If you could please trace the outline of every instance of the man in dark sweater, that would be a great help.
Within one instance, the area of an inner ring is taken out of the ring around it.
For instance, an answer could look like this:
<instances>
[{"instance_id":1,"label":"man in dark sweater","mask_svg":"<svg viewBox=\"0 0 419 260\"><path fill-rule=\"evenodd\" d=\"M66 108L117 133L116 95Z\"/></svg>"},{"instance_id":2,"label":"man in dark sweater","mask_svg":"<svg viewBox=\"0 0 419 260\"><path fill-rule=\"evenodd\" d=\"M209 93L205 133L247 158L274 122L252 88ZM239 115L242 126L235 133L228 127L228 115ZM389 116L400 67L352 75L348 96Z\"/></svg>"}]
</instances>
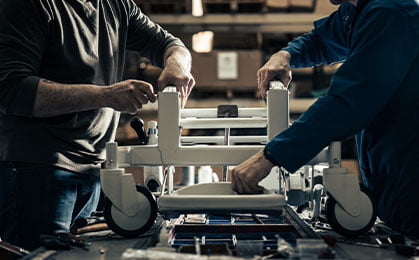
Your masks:
<instances>
[{"instance_id":1,"label":"man in dark sweater","mask_svg":"<svg viewBox=\"0 0 419 260\"><path fill-rule=\"evenodd\" d=\"M145 16L132 0L0 0L0 238L31 250L39 246L39 235L67 232L72 221L78 217L87 217L95 209L100 191L99 173L100 165L105 158L104 149L106 143L114 139L120 112L135 113L146 103L155 101L155 94L150 83L137 80L122 81L123 66L126 49L136 51L150 59L153 64L162 67L163 71L158 81L160 89L169 84L176 85L181 94L183 106L195 82L190 73L191 59L190 54L181 41L170 34Z\"/></svg>"}]
</instances>

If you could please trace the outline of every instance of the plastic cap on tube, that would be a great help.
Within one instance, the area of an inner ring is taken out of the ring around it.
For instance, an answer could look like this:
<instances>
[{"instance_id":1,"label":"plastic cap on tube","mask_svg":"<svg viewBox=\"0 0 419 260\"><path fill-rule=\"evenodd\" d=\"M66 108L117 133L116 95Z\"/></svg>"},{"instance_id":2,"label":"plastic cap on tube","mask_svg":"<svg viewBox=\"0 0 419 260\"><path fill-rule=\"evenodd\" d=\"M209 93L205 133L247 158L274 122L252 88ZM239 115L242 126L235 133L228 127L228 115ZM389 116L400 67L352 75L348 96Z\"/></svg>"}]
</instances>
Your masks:
<instances>
[{"instance_id":1,"label":"plastic cap on tube","mask_svg":"<svg viewBox=\"0 0 419 260\"><path fill-rule=\"evenodd\" d=\"M282 82L280 81L271 81L270 84L270 89L285 89L285 88Z\"/></svg>"},{"instance_id":2,"label":"plastic cap on tube","mask_svg":"<svg viewBox=\"0 0 419 260\"><path fill-rule=\"evenodd\" d=\"M149 121L147 127L148 125L149 130L151 128L156 128L157 126L157 121Z\"/></svg>"}]
</instances>

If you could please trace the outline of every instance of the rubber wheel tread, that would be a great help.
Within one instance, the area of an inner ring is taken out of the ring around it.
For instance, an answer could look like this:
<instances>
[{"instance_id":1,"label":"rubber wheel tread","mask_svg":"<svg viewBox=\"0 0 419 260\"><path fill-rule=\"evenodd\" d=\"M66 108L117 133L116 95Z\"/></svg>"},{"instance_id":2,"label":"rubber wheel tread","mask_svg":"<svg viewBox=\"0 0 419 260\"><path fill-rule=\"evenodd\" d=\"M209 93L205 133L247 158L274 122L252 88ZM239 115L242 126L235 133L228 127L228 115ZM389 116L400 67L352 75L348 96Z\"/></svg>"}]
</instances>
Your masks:
<instances>
[{"instance_id":1,"label":"rubber wheel tread","mask_svg":"<svg viewBox=\"0 0 419 260\"><path fill-rule=\"evenodd\" d=\"M372 203L373 207L373 212L372 217L368 224L363 228L359 230L349 230L345 228L337 221L335 213L335 209L337 202L332 196L328 195L329 196L326 202L325 210L325 214L328 221L330 225L333 229L335 231L339 234L348 237L355 237L365 233L369 231L374 224L376 219L377 213L376 206L369 191L365 186L361 184L360 187L361 192L365 193L369 198Z\"/></svg>"},{"instance_id":2,"label":"rubber wheel tread","mask_svg":"<svg viewBox=\"0 0 419 260\"><path fill-rule=\"evenodd\" d=\"M149 202L151 207L151 211L150 216L148 220L145 225L138 229L134 230L126 230L117 225L114 220L112 216L112 209L113 205L111 201L107 198L105 198L104 203L104 217L107 224L112 231L119 235L129 238L136 237L148 231L153 225L157 217L157 213L158 209L157 207L157 203L152 193L144 186L136 184L136 188L137 192L142 193L146 197Z\"/></svg>"}]
</instances>

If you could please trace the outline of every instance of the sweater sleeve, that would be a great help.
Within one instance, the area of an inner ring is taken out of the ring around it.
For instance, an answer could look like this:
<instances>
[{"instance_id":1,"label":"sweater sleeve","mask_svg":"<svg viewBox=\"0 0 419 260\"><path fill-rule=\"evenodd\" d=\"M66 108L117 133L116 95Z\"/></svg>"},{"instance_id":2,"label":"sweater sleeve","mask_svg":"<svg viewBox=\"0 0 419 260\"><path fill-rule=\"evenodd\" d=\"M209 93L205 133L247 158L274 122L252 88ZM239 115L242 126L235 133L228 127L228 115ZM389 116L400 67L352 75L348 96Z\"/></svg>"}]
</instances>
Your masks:
<instances>
[{"instance_id":1,"label":"sweater sleeve","mask_svg":"<svg viewBox=\"0 0 419 260\"><path fill-rule=\"evenodd\" d=\"M402 82L418 53L417 43L414 39L415 32L404 16L398 12L390 9L376 8L366 12L360 17L354 32L351 53L346 61L338 70L332 79L332 84L326 96L320 98L288 129L280 133L267 144L265 153L278 164L290 171L295 171L319 152L332 141L348 137L357 133L368 126L386 105Z\"/></svg>"},{"instance_id":2,"label":"sweater sleeve","mask_svg":"<svg viewBox=\"0 0 419 260\"><path fill-rule=\"evenodd\" d=\"M322 64L330 64L342 61L347 58L349 47L347 43L350 32L350 24L356 11L356 7L349 3L341 5L339 9L330 15L329 17L323 18L314 22L314 29L310 32L299 37L290 42L283 50L288 51L291 55L291 66L295 68L304 67L310 67Z\"/></svg>"},{"instance_id":3,"label":"sweater sleeve","mask_svg":"<svg viewBox=\"0 0 419 260\"><path fill-rule=\"evenodd\" d=\"M167 49L173 46L178 46L185 47L181 40L169 33L160 26L149 19L132 0L128 0L130 12L129 17L129 24L128 33L127 48L133 51L137 51L141 55L150 59L152 64L160 67L164 67L164 55Z\"/></svg>"},{"instance_id":4,"label":"sweater sleeve","mask_svg":"<svg viewBox=\"0 0 419 260\"><path fill-rule=\"evenodd\" d=\"M12 1L2 1L0 4L0 113L22 116L32 116L33 110L39 79L38 75L42 60L43 53L48 41L48 28L50 17L46 4L42 1L35 1L16 0Z\"/></svg>"}]
</instances>

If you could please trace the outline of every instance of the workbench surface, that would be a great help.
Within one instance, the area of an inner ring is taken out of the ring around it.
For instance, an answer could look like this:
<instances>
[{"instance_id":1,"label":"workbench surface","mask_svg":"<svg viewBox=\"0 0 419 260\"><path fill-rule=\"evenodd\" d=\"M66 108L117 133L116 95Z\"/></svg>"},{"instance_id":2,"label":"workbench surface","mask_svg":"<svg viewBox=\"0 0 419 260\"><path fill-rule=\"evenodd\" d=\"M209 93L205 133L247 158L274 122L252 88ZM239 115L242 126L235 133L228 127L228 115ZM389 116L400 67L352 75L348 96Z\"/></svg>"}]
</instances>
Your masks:
<instances>
[{"instance_id":1,"label":"workbench surface","mask_svg":"<svg viewBox=\"0 0 419 260\"><path fill-rule=\"evenodd\" d=\"M54 259L75 260L84 259L88 260L93 259L103 260L112 259L121 259L122 254L127 248L140 249L152 248L156 250L168 252L175 252L175 250L168 245L168 231L166 228L166 222L159 217L157 223L149 232L140 237L128 239L119 236L110 231L105 231L90 233L81 236L88 242L88 246L84 249L78 248L73 248L69 250L49 250L42 247L34 251L28 256L22 259ZM336 259L408 259L397 254L392 246L387 248L377 248L365 246L354 245L346 243L338 242L333 248L336 252ZM349 239L347 242L351 243L354 239ZM326 234L331 234L329 230Z\"/></svg>"}]
</instances>

